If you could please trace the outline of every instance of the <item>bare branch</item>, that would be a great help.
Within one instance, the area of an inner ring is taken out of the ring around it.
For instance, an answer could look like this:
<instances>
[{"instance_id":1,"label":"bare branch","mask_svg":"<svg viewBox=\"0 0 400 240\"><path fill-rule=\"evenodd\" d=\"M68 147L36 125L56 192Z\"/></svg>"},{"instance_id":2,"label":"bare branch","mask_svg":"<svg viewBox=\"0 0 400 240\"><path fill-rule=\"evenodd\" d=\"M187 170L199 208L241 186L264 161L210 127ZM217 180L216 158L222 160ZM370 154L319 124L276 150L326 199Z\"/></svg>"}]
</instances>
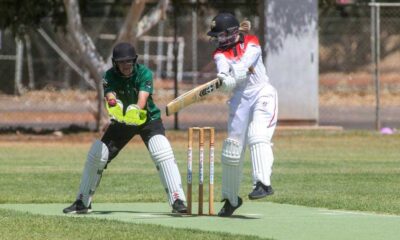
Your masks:
<instances>
[{"instance_id":1,"label":"bare branch","mask_svg":"<svg viewBox=\"0 0 400 240\"><path fill-rule=\"evenodd\" d=\"M65 7L67 14L67 26L76 46L84 59L93 77L98 78L106 69L106 65L103 59L99 54L91 38L83 28L82 26L78 2L75 0L64 0Z\"/></svg>"},{"instance_id":2,"label":"bare branch","mask_svg":"<svg viewBox=\"0 0 400 240\"><path fill-rule=\"evenodd\" d=\"M136 37L142 36L145 33L149 30L161 20L165 18L167 8L169 4L169 0L161 0L154 9L151 10L148 15L142 17L142 18L138 24L137 27L136 33Z\"/></svg>"},{"instance_id":3,"label":"bare branch","mask_svg":"<svg viewBox=\"0 0 400 240\"><path fill-rule=\"evenodd\" d=\"M75 0L64 0L64 3L67 14L67 27L72 38L86 66L89 70L96 83L97 96L98 104L98 110L96 116L96 127L99 132L105 123L104 118L103 120L104 106L102 84L102 78L101 76L104 71L106 71L106 65L103 59L99 54L91 38L84 29L82 25L79 8L78 2Z\"/></svg>"},{"instance_id":4,"label":"bare branch","mask_svg":"<svg viewBox=\"0 0 400 240\"><path fill-rule=\"evenodd\" d=\"M127 42L131 41L136 35L137 28L136 27L144 9L146 2L145 0L139 0L135 1L132 1L132 3L127 16L123 25L118 35L116 42L126 41Z\"/></svg>"},{"instance_id":5,"label":"bare branch","mask_svg":"<svg viewBox=\"0 0 400 240\"><path fill-rule=\"evenodd\" d=\"M165 18L167 8L169 4L169 0L162 0L158 2L157 6L153 9L146 15L142 17L143 12L147 1L145 0L135 0L137 1L132 1L132 3L127 16L123 25L118 35L116 42L124 41L129 42L136 43L136 39L144 34L160 21L161 19ZM110 61L111 57L111 51L107 60Z\"/></svg>"}]
</instances>

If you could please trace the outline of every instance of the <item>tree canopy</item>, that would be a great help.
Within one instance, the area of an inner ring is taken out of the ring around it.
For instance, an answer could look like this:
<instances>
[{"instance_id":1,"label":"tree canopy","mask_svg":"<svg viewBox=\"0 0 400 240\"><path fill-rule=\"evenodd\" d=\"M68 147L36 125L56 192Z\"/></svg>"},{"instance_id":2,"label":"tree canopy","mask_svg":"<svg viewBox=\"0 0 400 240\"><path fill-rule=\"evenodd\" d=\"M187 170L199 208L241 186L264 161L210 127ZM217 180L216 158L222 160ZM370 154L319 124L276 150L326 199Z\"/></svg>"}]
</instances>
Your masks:
<instances>
[{"instance_id":1,"label":"tree canopy","mask_svg":"<svg viewBox=\"0 0 400 240\"><path fill-rule=\"evenodd\" d=\"M28 0L2 0L0 3L0 30L9 29L15 34L22 33L25 28L38 27L44 18L50 18L55 27L64 27L66 23L66 15L63 2L62 0L38 0L34 1Z\"/></svg>"}]
</instances>

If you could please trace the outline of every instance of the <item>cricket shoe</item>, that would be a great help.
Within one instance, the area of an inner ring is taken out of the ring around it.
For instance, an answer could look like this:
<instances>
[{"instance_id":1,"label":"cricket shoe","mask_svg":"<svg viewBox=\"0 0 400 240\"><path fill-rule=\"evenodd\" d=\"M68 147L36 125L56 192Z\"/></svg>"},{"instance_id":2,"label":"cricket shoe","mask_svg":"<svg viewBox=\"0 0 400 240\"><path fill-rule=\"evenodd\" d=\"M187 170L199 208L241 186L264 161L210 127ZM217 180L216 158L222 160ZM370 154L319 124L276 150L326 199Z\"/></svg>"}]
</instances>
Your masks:
<instances>
[{"instance_id":1,"label":"cricket shoe","mask_svg":"<svg viewBox=\"0 0 400 240\"><path fill-rule=\"evenodd\" d=\"M182 200L178 199L176 200L175 201L172 206L172 213L187 213L187 208Z\"/></svg>"},{"instance_id":2,"label":"cricket shoe","mask_svg":"<svg viewBox=\"0 0 400 240\"><path fill-rule=\"evenodd\" d=\"M260 182L258 182L257 181L256 186L250 194L249 192L248 198L252 200L259 199L263 198L274 193L274 191L271 186L267 186Z\"/></svg>"},{"instance_id":3,"label":"cricket shoe","mask_svg":"<svg viewBox=\"0 0 400 240\"><path fill-rule=\"evenodd\" d=\"M241 198L239 196L238 199L238 203L236 207L232 206L227 198L221 201L225 201L224 205L220 211L219 210L218 216L223 217L228 217L232 215L235 210L241 206L243 202Z\"/></svg>"},{"instance_id":4,"label":"cricket shoe","mask_svg":"<svg viewBox=\"0 0 400 240\"><path fill-rule=\"evenodd\" d=\"M90 203L89 207L86 207L81 199L78 199L70 206L64 209L63 208L63 213L68 214L75 214L73 213L79 214L83 214L90 213L92 210L91 205Z\"/></svg>"}]
</instances>

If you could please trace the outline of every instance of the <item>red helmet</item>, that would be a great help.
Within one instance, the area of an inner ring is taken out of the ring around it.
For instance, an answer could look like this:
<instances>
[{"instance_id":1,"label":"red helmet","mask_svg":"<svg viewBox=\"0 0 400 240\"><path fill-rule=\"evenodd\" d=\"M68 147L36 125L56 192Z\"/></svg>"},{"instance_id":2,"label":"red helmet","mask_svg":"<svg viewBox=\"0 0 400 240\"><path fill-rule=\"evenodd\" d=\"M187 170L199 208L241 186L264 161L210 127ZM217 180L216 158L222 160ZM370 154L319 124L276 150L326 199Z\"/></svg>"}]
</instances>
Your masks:
<instances>
[{"instance_id":1,"label":"red helmet","mask_svg":"<svg viewBox=\"0 0 400 240\"><path fill-rule=\"evenodd\" d=\"M227 49L233 46L236 42L237 37L239 33L239 22L232 13L220 13L213 18L211 25L211 30L206 34L211 37L212 42L216 43L217 47L223 49Z\"/></svg>"}]
</instances>

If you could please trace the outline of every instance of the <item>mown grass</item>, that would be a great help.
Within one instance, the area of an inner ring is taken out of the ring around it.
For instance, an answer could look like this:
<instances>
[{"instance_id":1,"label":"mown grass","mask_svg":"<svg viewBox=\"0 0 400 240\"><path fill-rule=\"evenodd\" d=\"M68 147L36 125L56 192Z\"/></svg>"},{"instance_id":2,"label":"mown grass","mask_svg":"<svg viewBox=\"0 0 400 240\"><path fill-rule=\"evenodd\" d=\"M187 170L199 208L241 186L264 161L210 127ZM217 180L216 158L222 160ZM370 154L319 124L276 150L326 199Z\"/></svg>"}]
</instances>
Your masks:
<instances>
[{"instance_id":1,"label":"mown grass","mask_svg":"<svg viewBox=\"0 0 400 240\"><path fill-rule=\"evenodd\" d=\"M179 239L209 240L213 239L230 240L261 239L254 236L246 236L187 229L170 228L157 225L125 223L117 221L100 219L80 218L71 218L51 216L43 216L17 212L9 210L0 210L0 239L14 240L17 239L22 240L26 239L33 240L62 240L79 239L83 240L110 239L116 240L139 239L166 239L164 240Z\"/></svg>"},{"instance_id":2,"label":"mown grass","mask_svg":"<svg viewBox=\"0 0 400 240\"><path fill-rule=\"evenodd\" d=\"M400 215L400 199L398 183L400 182L400 135L383 136L372 132L278 132L274 138L275 161L272 181L275 192L273 196L260 201L268 201L324 208L376 212ZM59 141L47 142L26 141L22 142L0 142L0 203L64 203L68 205L74 200L80 179L82 168L91 142L73 142ZM138 137L129 144L111 164L104 174L103 179L94 199L94 207L97 202L166 202L166 197L151 159ZM11 230L5 239L36 239L27 233L38 222L43 221L50 229L54 228L57 235L60 230L61 238L48 235L39 235L38 239L74 239L80 234L70 233L69 229L73 229L85 220L85 227L96 229L98 225L106 225L100 220L89 220L36 216L0 210L0 229L17 229L20 224L26 231L26 235L13 235ZM186 132L169 132L180 169L184 184L186 171ZM217 132L215 179L215 194L218 201L220 194L221 167L219 161L221 146L225 133ZM251 188L250 162L248 155L244 167L244 176L241 189L241 196L247 201L247 195ZM170 231L177 231L177 239L186 239L186 231L166 228L160 228L164 237ZM133 224L114 222L107 222L107 227L127 229ZM223 235L204 234L198 232L199 236L203 239L210 235L219 240ZM132 226L151 232L152 225L147 229L142 225ZM133 234L123 230L120 237L114 239L126 239L123 234ZM152 239L153 234L144 235L139 238ZM190 238L196 239L196 232ZM80 235L87 230L82 229Z\"/></svg>"}]
</instances>

